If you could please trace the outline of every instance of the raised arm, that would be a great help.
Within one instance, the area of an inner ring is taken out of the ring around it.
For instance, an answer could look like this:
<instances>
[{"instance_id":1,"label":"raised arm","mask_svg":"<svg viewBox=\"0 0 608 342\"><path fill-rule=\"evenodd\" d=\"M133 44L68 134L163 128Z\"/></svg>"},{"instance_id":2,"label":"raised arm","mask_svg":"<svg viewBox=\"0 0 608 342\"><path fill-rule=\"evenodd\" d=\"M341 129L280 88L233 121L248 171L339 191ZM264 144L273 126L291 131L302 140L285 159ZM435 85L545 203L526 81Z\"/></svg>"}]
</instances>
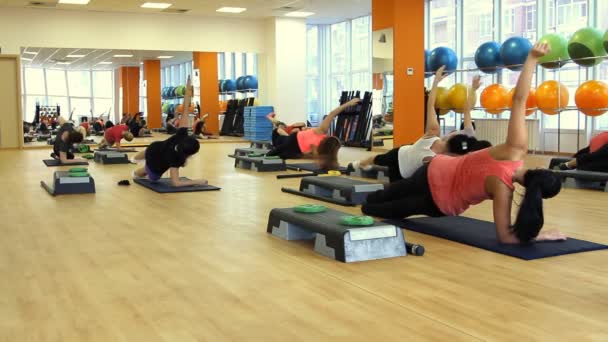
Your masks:
<instances>
[{"instance_id":1,"label":"raised arm","mask_svg":"<svg viewBox=\"0 0 608 342\"><path fill-rule=\"evenodd\" d=\"M341 113L349 107L357 104L361 102L361 99L355 98L335 109L327 115L327 116L322 122L319 127L315 128L315 132L319 134L323 134L327 133L330 127L332 122L337 115Z\"/></svg>"},{"instance_id":2,"label":"raised arm","mask_svg":"<svg viewBox=\"0 0 608 342\"><path fill-rule=\"evenodd\" d=\"M437 89L439 84L448 74L444 74L445 66L441 66L437 71L435 75L431 89L428 96L427 109L427 124L425 132L425 136L440 136L440 127L435 109L435 105L437 94Z\"/></svg>"},{"instance_id":3,"label":"raised arm","mask_svg":"<svg viewBox=\"0 0 608 342\"><path fill-rule=\"evenodd\" d=\"M182 117L179 122L178 128L185 127L189 126L188 125L189 119L188 121L189 109L193 93L192 87L191 80L190 76L188 76L186 86L186 90L185 90L183 106Z\"/></svg>"},{"instance_id":4,"label":"raised arm","mask_svg":"<svg viewBox=\"0 0 608 342\"><path fill-rule=\"evenodd\" d=\"M473 78L471 86L472 90L468 95L468 100L464 108L464 130L473 130L471 115L471 110L475 105L476 99L475 92L480 88L481 82L480 77L481 76L477 75Z\"/></svg>"}]
</instances>

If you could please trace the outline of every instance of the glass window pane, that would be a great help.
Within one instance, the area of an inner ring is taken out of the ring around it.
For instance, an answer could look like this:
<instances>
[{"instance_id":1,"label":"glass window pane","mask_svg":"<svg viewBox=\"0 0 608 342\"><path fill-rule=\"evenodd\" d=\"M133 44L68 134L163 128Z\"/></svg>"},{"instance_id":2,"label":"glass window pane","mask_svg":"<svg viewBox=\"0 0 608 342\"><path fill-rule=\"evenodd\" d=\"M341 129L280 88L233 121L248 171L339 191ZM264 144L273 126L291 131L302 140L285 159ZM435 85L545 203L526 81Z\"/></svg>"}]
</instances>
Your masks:
<instances>
[{"instance_id":1,"label":"glass window pane","mask_svg":"<svg viewBox=\"0 0 608 342\"><path fill-rule=\"evenodd\" d=\"M224 66L225 64L224 75L224 79L235 79L233 72L233 53L225 53Z\"/></svg>"},{"instance_id":2,"label":"glass window pane","mask_svg":"<svg viewBox=\"0 0 608 342\"><path fill-rule=\"evenodd\" d=\"M577 30L588 25L587 0L545 0L546 7L549 15L549 18L547 32L556 32L565 35L567 39ZM605 1L599 0L598 5Z\"/></svg>"},{"instance_id":3,"label":"glass window pane","mask_svg":"<svg viewBox=\"0 0 608 342\"><path fill-rule=\"evenodd\" d=\"M65 70L61 70L47 69L46 72L46 76L48 95L68 96L67 95L66 78L66 74Z\"/></svg>"},{"instance_id":4,"label":"glass window pane","mask_svg":"<svg viewBox=\"0 0 608 342\"><path fill-rule=\"evenodd\" d=\"M69 116L72 110L74 111L73 117L83 116L90 116L90 113L92 109L91 106L91 102L90 98L72 98L71 96L70 100L71 104L71 109L65 112L65 116Z\"/></svg>"},{"instance_id":5,"label":"glass window pane","mask_svg":"<svg viewBox=\"0 0 608 342\"><path fill-rule=\"evenodd\" d=\"M598 0L597 6L598 10L598 23L597 27L602 28L608 28L608 1ZM596 117L596 129L601 130L608 130L608 114L601 115L603 116ZM599 66L598 79L608 83L608 62L604 62Z\"/></svg>"},{"instance_id":6,"label":"glass window pane","mask_svg":"<svg viewBox=\"0 0 608 342\"><path fill-rule=\"evenodd\" d=\"M25 80L26 94L45 95L44 74L43 69L29 68L25 68Z\"/></svg>"},{"instance_id":7,"label":"glass window pane","mask_svg":"<svg viewBox=\"0 0 608 342\"><path fill-rule=\"evenodd\" d=\"M372 82L371 73L369 72L360 72L358 73L353 73L352 78L352 89L362 91L360 92L371 91L372 89Z\"/></svg>"},{"instance_id":8,"label":"glass window pane","mask_svg":"<svg viewBox=\"0 0 608 342\"><path fill-rule=\"evenodd\" d=\"M68 80L69 92L70 96L85 97L91 97L91 88L90 71L68 71Z\"/></svg>"},{"instance_id":9,"label":"glass window pane","mask_svg":"<svg viewBox=\"0 0 608 342\"><path fill-rule=\"evenodd\" d=\"M113 92L113 86L112 71L93 71L93 96L97 98L112 98ZM140 76L144 74L140 72Z\"/></svg>"},{"instance_id":10,"label":"glass window pane","mask_svg":"<svg viewBox=\"0 0 608 342\"><path fill-rule=\"evenodd\" d=\"M346 22L342 22L342 23L331 25L331 74L341 73L345 73L347 70L347 51Z\"/></svg>"},{"instance_id":11,"label":"glass window pane","mask_svg":"<svg viewBox=\"0 0 608 342\"><path fill-rule=\"evenodd\" d=\"M455 44L456 32L456 0L431 0L430 21L430 35L431 39L430 44L431 49L440 46L445 46L454 49L456 48Z\"/></svg>"},{"instance_id":12,"label":"glass window pane","mask_svg":"<svg viewBox=\"0 0 608 342\"><path fill-rule=\"evenodd\" d=\"M310 75L319 75L319 39L318 26L314 25L315 26L308 26L307 31L307 73Z\"/></svg>"},{"instance_id":13,"label":"glass window pane","mask_svg":"<svg viewBox=\"0 0 608 342\"><path fill-rule=\"evenodd\" d=\"M537 39L536 11L536 0L503 0L502 6L503 32L503 40L515 36L522 36L534 41Z\"/></svg>"},{"instance_id":14,"label":"glass window pane","mask_svg":"<svg viewBox=\"0 0 608 342\"><path fill-rule=\"evenodd\" d=\"M96 98L93 100L94 106L94 115L95 117L99 117L100 115L104 115L104 116L108 114L109 111L110 115L111 116L112 116L114 112L113 108L114 106L114 101L111 99L104 99Z\"/></svg>"},{"instance_id":15,"label":"glass window pane","mask_svg":"<svg viewBox=\"0 0 608 342\"><path fill-rule=\"evenodd\" d=\"M463 30L464 37L463 39L464 57L473 57L478 46L485 42L494 40L493 37L493 0L465 0L463 12L463 21L464 25Z\"/></svg>"},{"instance_id":16,"label":"glass window pane","mask_svg":"<svg viewBox=\"0 0 608 342\"><path fill-rule=\"evenodd\" d=\"M34 120L36 108L36 104L45 105L45 98L41 96L29 96L29 95L25 97L24 120L28 122L32 122Z\"/></svg>"},{"instance_id":17,"label":"glass window pane","mask_svg":"<svg viewBox=\"0 0 608 342\"><path fill-rule=\"evenodd\" d=\"M559 73L554 71L547 72L547 80L551 79L558 80L568 88L569 96L569 106L575 106L574 98L577 87L588 79L587 69L580 68L574 64L568 64L561 68ZM562 112L558 115L545 115L545 128L558 128L558 117L560 121L559 124L561 129L583 129L585 126L585 115L579 115L579 111L574 110ZM577 117L580 121L579 122L580 126L577 126Z\"/></svg>"},{"instance_id":18,"label":"glass window pane","mask_svg":"<svg viewBox=\"0 0 608 342\"><path fill-rule=\"evenodd\" d=\"M309 78L307 81L307 101L308 117L313 125L319 122L319 118L320 107L319 100L319 78Z\"/></svg>"},{"instance_id":19,"label":"glass window pane","mask_svg":"<svg viewBox=\"0 0 608 342\"><path fill-rule=\"evenodd\" d=\"M247 53L246 56L246 73L249 75L257 75L257 55L254 53Z\"/></svg>"},{"instance_id":20,"label":"glass window pane","mask_svg":"<svg viewBox=\"0 0 608 342\"><path fill-rule=\"evenodd\" d=\"M371 21L369 16L356 19L352 21L351 47L352 55L352 70L371 70L371 60L370 29Z\"/></svg>"},{"instance_id":21,"label":"glass window pane","mask_svg":"<svg viewBox=\"0 0 608 342\"><path fill-rule=\"evenodd\" d=\"M331 90L330 107L333 108L337 107L339 105L339 101L342 91L347 90L346 81L346 77L343 75L332 76L330 83Z\"/></svg>"},{"instance_id":22,"label":"glass window pane","mask_svg":"<svg viewBox=\"0 0 608 342\"><path fill-rule=\"evenodd\" d=\"M59 106L61 115L65 117L66 118L68 118L70 113L68 101L68 98L64 96L62 97L57 97L49 96L48 101L48 105L51 106Z\"/></svg>"},{"instance_id":23,"label":"glass window pane","mask_svg":"<svg viewBox=\"0 0 608 342\"><path fill-rule=\"evenodd\" d=\"M235 78L246 75L244 69L244 62L243 53L235 53Z\"/></svg>"}]
</instances>

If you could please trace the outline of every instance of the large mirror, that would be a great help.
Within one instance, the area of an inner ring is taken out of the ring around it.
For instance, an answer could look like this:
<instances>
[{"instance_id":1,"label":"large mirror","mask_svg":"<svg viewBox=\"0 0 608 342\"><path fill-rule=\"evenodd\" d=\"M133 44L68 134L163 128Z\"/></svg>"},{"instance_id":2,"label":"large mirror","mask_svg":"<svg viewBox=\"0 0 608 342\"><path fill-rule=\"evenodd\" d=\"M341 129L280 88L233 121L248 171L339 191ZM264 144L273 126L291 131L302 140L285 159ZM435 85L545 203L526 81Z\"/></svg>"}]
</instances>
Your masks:
<instances>
[{"instance_id":1,"label":"large mirror","mask_svg":"<svg viewBox=\"0 0 608 342\"><path fill-rule=\"evenodd\" d=\"M373 148L376 150L390 150L393 146L393 78L393 28L388 29L373 31L373 94L374 98L373 119Z\"/></svg>"}]
</instances>

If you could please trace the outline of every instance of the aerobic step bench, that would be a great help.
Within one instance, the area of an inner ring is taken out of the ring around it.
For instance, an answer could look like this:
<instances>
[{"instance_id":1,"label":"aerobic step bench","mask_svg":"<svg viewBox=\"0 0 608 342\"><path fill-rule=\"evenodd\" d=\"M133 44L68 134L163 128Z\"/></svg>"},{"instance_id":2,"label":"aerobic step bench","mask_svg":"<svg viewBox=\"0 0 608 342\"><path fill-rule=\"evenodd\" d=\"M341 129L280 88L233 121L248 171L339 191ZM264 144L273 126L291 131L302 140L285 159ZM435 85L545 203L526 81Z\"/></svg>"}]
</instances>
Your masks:
<instances>
[{"instance_id":1,"label":"aerobic step bench","mask_svg":"<svg viewBox=\"0 0 608 342\"><path fill-rule=\"evenodd\" d=\"M251 141L251 148L264 149L272 149L272 142L270 141Z\"/></svg>"},{"instance_id":2,"label":"aerobic step bench","mask_svg":"<svg viewBox=\"0 0 608 342\"><path fill-rule=\"evenodd\" d=\"M236 148L234 154L229 157L240 156L246 156L250 154L265 154L269 152L270 151L269 149L249 148Z\"/></svg>"},{"instance_id":3,"label":"aerobic step bench","mask_svg":"<svg viewBox=\"0 0 608 342\"><path fill-rule=\"evenodd\" d=\"M118 164L129 164L130 161L126 153L118 152L105 152L96 151L94 154L94 160L95 162L107 165Z\"/></svg>"},{"instance_id":4,"label":"aerobic step bench","mask_svg":"<svg viewBox=\"0 0 608 342\"><path fill-rule=\"evenodd\" d=\"M93 177L70 177L68 171L55 171L53 177L52 185L48 185L45 181L41 181L41 185L50 195L77 194L95 193L95 183Z\"/></svg>"},{"instance_id":5,"label":"aerobic step bench","mask_svg":"<svg viewBox=\"0 0 608 342\"><path fill-rule=\"evenodd\" d=\"M366 182L338 176L310 176L301 179L299 190L284 188L281 191L314 199L345 206L352 206L364 204L368 195L378 190L383 190L385 185Z\"/></svg>"},{"instance_id":6,"label":"aerobic step bench","mask_svg":"<svg viewBox=\"0 0 608 342\"><path fill-rule=\"evenodd\" d=\"M235 167L248 170L260 172L271 172L286 171L286 165L284 160L280 159L270 159L261 157L235 156Z\"/></svg>"},{"instance_id":7,"label":"aerobic step bench","mask_svg":"<svg viewBox=\"0 0 608 342\"><path fill-rule=\"evenodd\" d=\"M376 221L372 226L360 227L345 226L340 223L341 217L349 214L330 209L324 212L312 214L295 212L293 208L286 208L282 209L273 209L270 213L266 232L285 240L315 240L314 250L318 253L338 261L347 262L354 262L405 256L406 252L405 244L402 230L396 226Z\"/></svg>"},{"instance_id":8,"label":"aerobic step bench","mask_svg":"<svg viewBox=\"0 0 608 342\"><path fill-rule=\"evenodd\" d=\"M360 168L355 169L350 163L347 168L348 174L349 176L363 178L374 179L384 183L389 183L390 181L388 174L389 168L384 166L373 166L371 170L364 170Z\"/></svg>"},{"instance_id":9,"label":"aerobic step bench","mask_svg":"<svg viewBox=\"0 0 608 342\"><path fill-rule=\"evenodd\" d=\"M588 171L578 170L573 170L557 171L556 169L555 173L562 178L564 187L569 188L583 189L600 190L608 193L608 173Z\"/></svg>"}]
</instances>

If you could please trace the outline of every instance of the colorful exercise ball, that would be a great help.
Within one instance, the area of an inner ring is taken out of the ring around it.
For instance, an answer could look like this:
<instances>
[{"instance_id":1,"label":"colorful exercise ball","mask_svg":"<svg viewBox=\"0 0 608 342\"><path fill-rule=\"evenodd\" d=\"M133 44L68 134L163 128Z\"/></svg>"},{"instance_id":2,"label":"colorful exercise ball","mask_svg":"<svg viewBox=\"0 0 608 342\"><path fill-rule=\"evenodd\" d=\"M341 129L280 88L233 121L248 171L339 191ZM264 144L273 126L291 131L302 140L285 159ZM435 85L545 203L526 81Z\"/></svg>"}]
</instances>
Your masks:
<instances>
[{"instance_id":1,"label":"colorful exercise ball","mask_svg":"<svg viewBox=\"0 0 608 342\"><path fill-rule=\"evenodd\" d=\"M588 67L596 65L602 62L602 58L591 58L594 57L599 57L606 56L606 51L603 44L603 36L601 31L595 28L590 27L586 27L575 32L568 42L568 51L570 56L577 65Z\"/></svg>"},{"instance_id":2,"label":"colorful exercise ball","mask_svg":"<svg viewBox=\"0 0 608 342\"><path fill-rule=\"evenodd\" d=\"M432 75L432 74L429 62L430 53L429 51L425 49L425 78L431 77Z\"/></svg>"},{"instance_id":3,"label":"colorful exercise ball","mask_svg":"<svg viewBox=\"0 0 608 342\"><path fill-rule=\"evenodd\" d=\"M539 59L539 63L544 67L550 69L557 69L566 64L568 59L570 58L568 52L568 41L561 35L554 33L550 33L543 36L539 41L541 43L547 43L551 50L544 56Z\"/></svg>"},{"instance_id":4,"label":"colorful exercise ball","mask_svg":"<svg viewBox=\"0 0 608 342\"><path fill-rule=\"evenodd\" d=\"M226 92L232 92L236 91L236 81L231 79L227 79L229 80L225 80L223 84L223 91Z\"/></svg>"},{"instance_id":5,"label":"colorful exercise ball","mask_svg":"<svg viewBox=\"0 0 608 342\"><path fill-rule=\"evenodd\" d=\"M179 113L183 113L184 106L183 104L179 104L176 109L176 112Z\"/></svg>"},{"instance_id":6,"label":"colorful exercise ball","mask_svg":"<svg viewBox=\"0 0 608 342\"><path fill-rule=\"evenodd\" d=\"M581 112L589 116L598 116L603 114L607 111L608 105L608 85L602 81L590 80L580 85L575 94L575 103Z\"/></svg>"},{"instance_id":7,"label":"colorful exercise ball","mask_svg":"<svg viewBox=\"0 0 608 342\"><path fill-rule=\"evenodd\" d=\"M608 53L608 29L604 35L603 40L603 44L605 51L607 51Z\"/></svg>"},{"instance_id":8,"label":"colorful exercise ball","mask_svg":"<svg viewBox=\"0 0 608 342\"><path fill-rule=\"evenodd\" d=\"M457 83L452 86L448 91L448 95L447 95L450 106L456 113L463 113L466 103L468 94L475 97L475 103L476 101L476 94L473 89L461 83Z\"/></svg>"},{"instance_id":9,"label":"colorful exercise ball","mask_svg":"<svg viewBox=\"0 0 608 342\"><path fill-rule=\"evenodd\" d=\"M251 90L257 90L258 88L258 81L256 77L251 75L247 75L243 81L244 89Z\"/></svg>"},{"instance_id":10,"label":"colorful exercise ball","mask_svg":"<svg viewBox=\"0 0 608 342\"><path fill-rule=\"evenodd\" d=\"M241 90L245 89L244 85L244 81L246 77L247 76L240 76L242 77L238 77L236 82L237 86L237 90Z\"/></svg>"},{"instance_id":11,"label":"colorful exercise ball","mask_svg":"<svg viewBox=\"0 0 608 342\"><path fill-rule=\"evenodd\" d=\"M429 58L429 64L430 68L433 73L437 71L440 67L445 66L445 72L448 73L454 72L457 68L458 62L458 58L455 52L451 48L445 47L437 47L430 53Z\"/></svg>"},{"instance_id":12,"label":"colorful exercise ball","mask_svg":"<svg viewBox=\"0 0 608 342\"><path fill-rule=\"evenodd\" d=\"M162 106L162 112L166 114L168 113L169 105L169 103L164 103Z\"/></svg>"},{"instance_id":13,"label":"colorful exercise ball","mask_svg":"<svg viewBox=\"0 0 608 342\"><path fill-rule=\"evenodd\" d=\"M511 70L516 71L521 70L526 59L532 47L532 45L528 39L521 37L511 37L506 40L502 45L500 49L500 56L502 61L507 68Z\"/></svg>"},{"instance_id":14,"label":"colorful exercise ball","mask_svg":"<svg viewBox=\"0 0 608 342\"><path fill-rule=\"evenodd\" d=\"M481 94L480 101L481 105L488 113L495 114L500 114L507 109L508 105L508 93L505 87L500 84L492 84L484 89Z\"/></svg>"},{"instance_id":15,"label":"colorful exercise ball","mask_svg":"<svg viewBox=\"0 0 608 342\"><path fill-rule=\"evenodd\" d=\"M444 115L448 113L450 111L451 105L449 101L448 93L448 89L444 87L438 87L435 101L435 105L436 113L439 115Z\"/></svg>"},{"instance_id":16,"label":"colorful exercise ball","mask_svg":"<svg viewBox=\"0 0 608 342\"><path fill-rule=\"evenodd\" d=\"M497 42L491 41L481 44L476 51L474 58L476 64L479 69L483 72L487 73L492 74L497 72L499 67L503 65L502 60L500 56L500 46Z\"/></svg>"},{"instance_id":17,"label":"colorful exercise ball","mask_svg":"<svg viewBox=\"0 0 608 342\"><path fill-rule=\"evenodd\" d=\"M565 108L568 104L569 100L569 93L567 87L560 83L554 80L550 80L542 83L538 88L536 92L536 97L538 109L542 111L543 113L551 115L558 114L560 110Z\"/></svg>"},{"instance_id":18,"label":"colorful exercise ball","mask_svg":"<svg viewBox=\"0 0 608 342\"><path fill-rule=\"evenodd\" d=\"M529 92L526 104L526 116L528 116L532 114L536 111L537 104L536 95L536 90L532 87ZM513 96L516 88L512 88L508 94L508 102L509 100L508 106L511 110L512 108Z\"/></svg>"}]
</instances>

